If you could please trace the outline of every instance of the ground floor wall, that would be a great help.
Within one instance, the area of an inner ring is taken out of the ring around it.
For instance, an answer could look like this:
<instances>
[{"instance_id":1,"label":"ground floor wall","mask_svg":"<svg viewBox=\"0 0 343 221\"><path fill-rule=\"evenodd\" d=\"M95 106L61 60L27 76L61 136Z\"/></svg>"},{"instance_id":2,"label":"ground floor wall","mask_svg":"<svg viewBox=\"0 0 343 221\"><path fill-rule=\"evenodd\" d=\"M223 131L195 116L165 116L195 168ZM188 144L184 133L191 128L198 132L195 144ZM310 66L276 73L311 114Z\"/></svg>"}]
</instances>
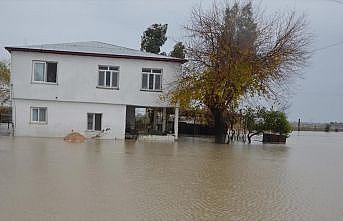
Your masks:
<instances>
[{"instance_id":1,"label":"ground floor wall","mask_svg":"<svg viewBox=\"0 0 343 221\"><path fill-rule=\"evenodd\" d=\"M93 103L80 103L74 102L52 101L14 99L13 108L13 119L15 128L14 133L15 136L49 137L63 137L72 132L72 131L81 133L87 137L91 137L100 134L100 138L105 139L124 139L125 137L126 106L124 105L101 104ZM105 132L101 133L87 129L87 113L101 113L101 128L104 129L110 128ZM42 123L33 123L31 117L31 111L33 107L41 107L46 108L46 122Z\"/></svg>"}]
</instances>

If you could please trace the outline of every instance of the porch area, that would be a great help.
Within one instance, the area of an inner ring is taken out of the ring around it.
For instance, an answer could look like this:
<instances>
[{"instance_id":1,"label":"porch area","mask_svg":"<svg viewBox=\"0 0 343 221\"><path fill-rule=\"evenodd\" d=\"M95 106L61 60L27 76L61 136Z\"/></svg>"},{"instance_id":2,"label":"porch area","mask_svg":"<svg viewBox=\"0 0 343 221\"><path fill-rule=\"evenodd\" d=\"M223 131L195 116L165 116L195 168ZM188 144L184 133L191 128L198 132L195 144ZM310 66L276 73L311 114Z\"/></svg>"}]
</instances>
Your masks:
<instances>
[{"instance_id":1,"label":"porch area","mask_svg":"<svg viewBox=\"0 0 343 221\"><path fill-rule=\"evenodd\" d=\"M154 141L169 141L173 142L174 140L178 139L178 129L179 107L151 107L131 106L127 106L126 111L125 139L143 140Z\"/></svg>"}]
</instances>

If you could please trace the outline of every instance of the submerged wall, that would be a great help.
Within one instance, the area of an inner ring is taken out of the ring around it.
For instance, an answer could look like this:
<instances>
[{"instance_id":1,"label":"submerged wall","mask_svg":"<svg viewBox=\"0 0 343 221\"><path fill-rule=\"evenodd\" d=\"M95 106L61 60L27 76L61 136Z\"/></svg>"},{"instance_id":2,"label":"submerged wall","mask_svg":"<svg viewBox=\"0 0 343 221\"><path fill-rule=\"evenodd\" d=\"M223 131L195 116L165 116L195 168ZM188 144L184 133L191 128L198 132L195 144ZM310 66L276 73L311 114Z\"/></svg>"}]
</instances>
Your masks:
<instances>
[{"instance_id":1,"label":"submerged wall","mask_svg":"<svg viewBox=\"0 0 343 221\"><path fill-rule=\"evenodd\" d=\"M87 129L87 113L102 113L102 129L111 128L108 132L104 133L101 138L106 139L124 139L125 135L125 129L126 105L120 105L102 104L88 103L63 102L15 99L14 102L14 107L13 116L15 124L15 136L51 137L63 137L73 131L78 132L88 137L93 136L99 132L89 131ZM31 122L31 107L47 107L47 123L35 123Z\"/></svg>"}]
</instances>

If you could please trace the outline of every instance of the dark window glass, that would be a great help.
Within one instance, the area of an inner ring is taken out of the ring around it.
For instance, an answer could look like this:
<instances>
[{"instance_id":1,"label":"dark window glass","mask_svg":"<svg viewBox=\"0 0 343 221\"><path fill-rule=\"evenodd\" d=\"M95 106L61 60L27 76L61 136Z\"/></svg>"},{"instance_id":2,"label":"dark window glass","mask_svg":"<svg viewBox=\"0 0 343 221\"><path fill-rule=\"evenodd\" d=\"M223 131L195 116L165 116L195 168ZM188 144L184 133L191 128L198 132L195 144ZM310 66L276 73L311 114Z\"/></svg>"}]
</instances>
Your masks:
<instances>
[{"instance_id":1,"label":"dark window glass","mask_svg":"<svg viewBox=\"0 0 343 221\"><path fill-rule=\"evenodd\" d=\"M151 71L151 69L147 68L142 68L142 72L146 72L150 73Z\"/></svg>"},{"instance_id":2,"label":"dark window glass","mask_svg":"<svg viewBox=\"0 0 343 221\"><path fill-rule=\"evenodd\" d=\"M110 87L118 87L119 85L119 66L111 66L99 65L99 73L98 84L99 86Z\"/></svg>"},{"instance_id":3,"label":"dark window glass","mask_svg":"<svg viewBox=\"0 0 343 221\"><path fill-rule=\"evenodd\" d=\"M98 84L100 86L104 86L104 78L105 72L103 71L99 71L99 75Z\"/></svg>"},{"instance_id":4,"label":"dark window glass","mask_svg":"<svg viewBox=\"0 0 343 221\"><path fill-rule=\"evenodd\" d=\"M102 114L95 114L95 128L93 128L97 131L101 131L101 122Z\"/></svg>"},{"instance_id":5,"label":"dark window glass","mask_svg":"<svg viewBox=\"0 0 343 221\"><path fill-rule=\"evenodd\" d=\"M154 78L154 74L149 74L149 89L153 89Z\"/></svg>"},{"instance_id":6,"label":"dark window glass","mask_svg":"<svg viewBox=\"0 0 343 221\"><path fill-rule=\"evenodd\" d=\"M51 82L56 83L57 69L57 63L47 62L47 82Z\"/></svg>"},{"instance_id":7,"label":"dark window glass","mask_svg":"<svg viewBox=\"0 0 343 221\"><path fill-rule=\"evenodd\" d=\"M155 75L155 88L156 90L160 90L161 88L161 75Z\"/></svg>"},{"instance_id":8,"label":"dark window glass","mask_svg":"<svg viewBox=\"0 0 343 221\"><path fill-rule=\"evenodd\" d=\"M148 83L148 74L143 74L142 79L142 89L147 89Z\"/></svg>"},{"instance_id":9,"label":"dark window glass","mask_svg":"<svg viewBox=\"0 0 343 221\"><path fill-rule=\"evenodd\" d=\"M109 67L105 66L100 65L99 68L99 70L108 70L108 68Z\"/></svg>"},{"instance_id":10,"label":"dark window glass","mask_svg":"<svg viewBox=\"0 0 343 221\"><path fill-rule=\"evenodd\" d=\"M39 108L39 122L46 122L46 108Z\"/></svg>"},{"instance_id":11,"label":"dark window glass","mask_svg":"<svg viewBox=\"0 0 343 221\"><path fill-rule=\"evenodd\" d=\"M38 122L38 108L32 108L32 121L37 122Z\"/></svg>"},{"instance_id":12,"label":"dark window glass","mask_svg":"<svg viewBox=\"0 0 343 221\"><path fill-rule=\"evenodd\" d=\"M112 72L112 87L118 87L118 73L116 72Z\"/></svg>"},{"instance_id":13,"label":"dark window glass","mask_svg":"<svg viewBox=\"0 0 343 221\"><path fill-rule=\"evenodd\" d=\"M89 130L93 130L93 115L95 114L89 113L87 115L87 129Z\"/></svg>"},{"instance_id":14,"label":"dark window glass","mask_svg":"<svg viewBox=\"0 0 343 221\"><path fill-rule=\"evenodd\" d=\"M111 66L110 65L109 70L119 71L119 67Z\"/></svg>"},{"instance_id":15,"label":"dark window glass","mask_svg":"<svg viewBox=\"0 0 343 221\"><path fill-rule=\"evenodd\" d=\"M110 71L106 71L106 86L109 87L110 87L111 79L111 72Z\"/></svg>"},{"instance_id":16,"label":"dark window glass","mask_svg":"<svg viewBox=\"0 0 343 221\"><path fill-rule=\"evenodd\" d=\"M155 69L151 71L154 73L162 73L162 70L160 69Z\"/></svg>"}]
</instances>

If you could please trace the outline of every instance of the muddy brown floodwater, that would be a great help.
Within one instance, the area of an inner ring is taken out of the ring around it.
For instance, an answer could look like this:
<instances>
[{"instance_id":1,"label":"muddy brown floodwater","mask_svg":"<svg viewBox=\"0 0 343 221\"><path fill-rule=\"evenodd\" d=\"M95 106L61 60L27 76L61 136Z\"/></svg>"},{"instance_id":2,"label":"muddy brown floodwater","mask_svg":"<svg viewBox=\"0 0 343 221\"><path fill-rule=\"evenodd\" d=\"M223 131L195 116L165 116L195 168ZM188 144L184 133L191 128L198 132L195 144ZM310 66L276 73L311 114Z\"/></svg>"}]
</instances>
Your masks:
<instances>
[{"instance_id":1,"label":"muddy brown floodwater","mask_svg":"<svg viewBox=\"0 0 343 221\"><path fill-rule=\"evenodd\" d=\"M343 220L343 133L294 133L288 141L287 145L238 144L230 145L216 145L205 139L182 138L177 144L112 141L92 141L82 144L71 144L59 139L0 137L0 221L29 220L71 220L75 221L98 220L231 220L309 220L313 221L334 220Z\"/></svg>"}]
</instances>

